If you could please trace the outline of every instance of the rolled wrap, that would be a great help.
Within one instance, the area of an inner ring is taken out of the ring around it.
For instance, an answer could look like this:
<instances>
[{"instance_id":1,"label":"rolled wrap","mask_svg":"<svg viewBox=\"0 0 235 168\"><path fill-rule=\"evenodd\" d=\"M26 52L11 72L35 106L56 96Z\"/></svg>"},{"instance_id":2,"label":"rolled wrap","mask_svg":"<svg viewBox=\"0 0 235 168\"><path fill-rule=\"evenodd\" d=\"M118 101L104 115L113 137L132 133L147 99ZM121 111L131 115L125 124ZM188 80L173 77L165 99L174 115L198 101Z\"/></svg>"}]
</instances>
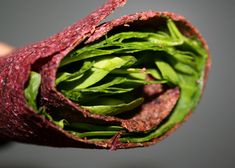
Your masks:
<instances>
[{"instance_id":1,"label":"rolled wrap","mask_svg":"<svg viewBox=\"0 0 235 168\"><path fill-rule=\"evenodd\" d=\"M41 74L41 81L39 98L40 105L46 107L49 112L56 111L63 112L66 119L73 119L79 122L89 121L89 123L104 124L113 124L121 126L130 132L148 131L162 122L163 119L167 117L175 104L179 98L180 91L177 87L169 89L163 94L159 96L155 104L151 107L147 106L145 110L142 110L141 114L133 117L127 120L118 118L114 116L106 116L91 113L69 99L56 89L55 83L57 70L59 67L61 60L80 44L88 44L93 42L106 34L112 30L127 26L139 27L147 25L151 27L161 24L161 19L166 17L172 19L177 25L180 31L186 36L196 36L201 42L209 55L208 47L205 41L197 29L182 16L168 12L158 12L150 11L124 16L120 18L100 25L101 21L105 18L118 7L125 4L126 0L109 0L105 5L63 31L45 40L16 50L6 57L0 59L0 139L4 141L8 140L34 144L58 147L102 148L111 149L127 148L148 146L161 140L167 136L182 124L184 120L177 123L168 128L163 135L151 139L145 142L127 142L123 143L119 140L122 135L122 131L114 136L106 140L92 141L86 138L80 138L63 129L43 116L38 114L27 104L24 93L31 71L35 71ZM210 66L210 56L208 56L203 74L204 78L202 81L204 88ZM160 114L152 119L150 119L153 115L156 108L162 108L167 112ZM185 121L191 113L190 111L185 117Z\"/></svg>"}]
</instances>

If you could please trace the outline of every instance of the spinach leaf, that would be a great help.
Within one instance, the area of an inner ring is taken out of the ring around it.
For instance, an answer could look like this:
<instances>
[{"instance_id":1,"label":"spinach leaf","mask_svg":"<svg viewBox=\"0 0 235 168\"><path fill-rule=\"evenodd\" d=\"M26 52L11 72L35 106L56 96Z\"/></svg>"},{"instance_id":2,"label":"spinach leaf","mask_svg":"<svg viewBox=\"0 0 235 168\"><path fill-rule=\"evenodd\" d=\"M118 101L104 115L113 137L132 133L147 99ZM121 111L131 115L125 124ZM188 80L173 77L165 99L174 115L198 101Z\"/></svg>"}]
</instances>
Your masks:
<instances>
[{"instance_id":1,"label":"spinach leaf","mask_svg":"<svg viewBox=\"0 0 235 168\"><path fill-rule=\"evenodd\" d=\"M136 60L131 56L125 56L121 57L105 57L98 60L94 63L92 67L93 67L90 71L90 72L89 76L85 76L85 78L82 78L81 82L76 86L75 85L74 89L83 89L93 85L101 80L113 70L120 67L125 66L131 64L129 63L134 61L132 60Z\"/></svg>"},{"instance_id":2,"label":"spinach leaf","mask_svg":"<svg viewBox=\"0 0 235 168\"><path fill-rule=\"evenodd\" d=\"M69 82L74 81L79 79L83 76L85 72L92 68L92 66L94 63L95 62L85 61L83 65L80 70L73 73L70 73L66 72L60 73L57 75L56 84L57 85L58 85L62 82L65 81Z\"/></svg>"},{"instance_id":3,"label":"spinach leaf","mask_svg":"<svg viewBox=\"0 0 235 168\"><path fill-rule=\"evenodd\" d=\"M115 115L128 111L132 110L142 104L144 100L143 98L139 98L127 103L126 103L122 101L117 99L107 98L103 98L98 100L100 102L97 102L104 105L85 106L81 106L84 108L90 111L90 112L102 115Z\"/></svg>"},{"instance_id":4,"label":"spinach leaf","mask_svg":"<svg viewBox=\"0 0 235 168\"><path fill-rule=\"evenodd\" d=\"M64 119L62 119L58 121L54 120L52 116L47 113L44 107L37 108L37 102L36 100L39 92L39 88L41 83L41 75L39 73L32 71L31 70L27 87L24 90L24 94L28 104L31 107L39 114L44 116L46 118L51 121L56 125L62 128L64 128L64 125L69 123Z\"/></svg>"},{"instance_id":5,"label":"spinach leaf","mask_svg":"<svg viewBox=\"0 0 235 168\"><path fill-rule=\"evenodd\" d=\"M161 72L162 77L166 80L171 82L176 85L177 85L179 81L178 76L174 69L166 62L160 59L155 59L155 63Z\"/></svg>"},{"instance_id":6,"label":"spinach leaf","mask_svg":"<svg viewBox=\"0 0 235 168\"><path fill-rule=\"evenodd\" d=\"M37 107L36 101L41 81L41 77L40 74L37 73L33 71L30 74L30 75L27 87L25 88L24 93L26 99L29 106L31 106L36 112L38 108Z\"/></svg>"},{"instance_id":7,"label":"spinach leaf","mask_svg":"<svg viewBox=\"0 0 235 168\"><path fill-rule=\"evenodd\" d=\"M147 75L151 75L156 79L162 79L160 75L160 74L157 69L156 69L151 68L147 69L131 68L127 68L129 69L116 69L111 72L111 74L116 74L121 75L119 74L123 75L123 74L130 77L142 80L146 80Z\"/></svg>"},{"instance_id":8,"label":"spinach leaf","mask_svg":"<svg viewBox=\"0 0 235 168\"><path fill-rule=\"evenodd\" d=\"M176 39L172 39L169 35L163 32L159 31L160 32L127 32L119 33L108 38L100 42L89 45L79 49L67 56L63 59L60 65L60 67L62 67L73 62L84 60L89 58L93 58L107 55L120 54L130 54L146 50L153 50L157 51L162 50L170 46L176 46L181 45L183 41L181 40Z\"/></svg>"},{"instance_id":9,"label":"spinach leaf","mask_svg":"<svg viewBox=\"0 0 235 168\"><path fill-rule=\"evenodd\" d=\"M45 107L40 107L37 111L39 112L37 113L43 116L47 119L52 122L56 125L62 128L66 127L65 126L65 125L69 125L69 122L65 119L57 120L59 121L54 120L52 116L46 112L46 111Z\"/></svg>"},{"instance_id":10,"label":"spinach leaf","mask_svg":"<svg viewBox=\"0 0 235 168\"><path fill-rule=\"evenodd\" d=\"M98 125L87 123L78 123L74 122L70 124L67 127L67 128L72 129L79 131L85 130L86 131L119 131L124 130L123 127L119 126L104 126Z\"/></svg>"},{"instance_id":11,"label":"spinach leaf","mask_svg":"<svg viewBox=\"0 0 235 168\"><path fill-rule=\"evenodd\" d=\"M73 131L69 131L70 133L74 135L79 137L80 138L96 137L111 137L117 134L119 131L96 131L82 132L82 133L75 131L77 132Z\"/></svg>"}]
</instances>

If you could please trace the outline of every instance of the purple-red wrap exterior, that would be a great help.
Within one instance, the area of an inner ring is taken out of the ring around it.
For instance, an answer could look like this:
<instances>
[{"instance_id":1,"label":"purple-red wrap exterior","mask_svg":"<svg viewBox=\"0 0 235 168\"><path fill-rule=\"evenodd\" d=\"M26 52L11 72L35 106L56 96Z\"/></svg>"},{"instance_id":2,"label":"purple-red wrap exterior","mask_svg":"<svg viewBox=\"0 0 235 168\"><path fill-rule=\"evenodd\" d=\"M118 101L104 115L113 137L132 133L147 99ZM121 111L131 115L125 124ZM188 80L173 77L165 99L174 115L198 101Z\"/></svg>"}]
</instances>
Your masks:
<instances>
[{"instance_id":1,"label":"purple-red wrap exterior","mask_svg":"<svg viewBox=\"0 0 235 168\"><path fill-rule=\"evenodd\" d=\"M83 42L88 43L92 42L117 27L134 23L148 22L150 19L152 23L163 17L168 17L175 21L183 33L188 36L197 36L209 53L208 47L205 41L197 29L182 16L169 12L156 12L150 11L124 16L118 19L100 25L101 21L105 18L118 7L125 4L126 0L109 0L106 4L83 19L59 33L52 36L47 39L31 45L16 50L6 57L0 59L0 140L9 140L27 143L59 147L101 148L113 148L113 139L102 142L93 142L76 137L60 128L40 115L36 114L27 104L23 92L31 70L36 70L40 72L42 76L42 80L40 96L40 102L46 105L51 111L60 109L61 112L67 111L71 116L75 115L79 121L89 120L90 121L107 123L111 122L120 124L131 131L132 127L128 127L130 123L110 116L100 116L84 110L69 100L56 90L55 85L56 72L60 62L65 56L79 44ZM176 129L182 123L180 123L172 128L172 129L162 136L143 143L119 143L115 148L128 148L146 146L153 144L163 139ZM209 56L205 69L205 75L204 82L206 82L211 62Z\"/></svg>"}]
</instances>

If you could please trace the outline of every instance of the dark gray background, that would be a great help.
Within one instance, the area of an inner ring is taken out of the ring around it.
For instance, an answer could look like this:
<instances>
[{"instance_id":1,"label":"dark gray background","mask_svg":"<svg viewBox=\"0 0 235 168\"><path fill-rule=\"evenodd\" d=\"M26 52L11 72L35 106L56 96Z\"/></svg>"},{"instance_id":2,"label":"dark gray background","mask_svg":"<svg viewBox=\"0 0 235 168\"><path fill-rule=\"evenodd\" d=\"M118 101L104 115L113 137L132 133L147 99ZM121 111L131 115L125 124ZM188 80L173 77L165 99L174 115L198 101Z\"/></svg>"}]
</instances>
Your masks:
<instances>
[{"instance_id":1,"label":"dark gray background","mask_svg":"<svg viewBox=\"0 0 235 168\"><path fill-rule=\"evenodd\" d=\"M235 106L235 94L234 90L235 82L234 75L235 69L233 65L235 63L234 48L234 39L235 13L234 11L235 1L231 0L176 0L130 0L124 8L119 9L107 19L112 19L122 15L150 9L154 10L169 11L180 13L188 18L193 24L197 26L207 40L211 50L213 64L205 94L200 104L191 119L173 134L164 141L154 146L146 148L116 151L73 149L74 148L61 149L21 144L15 143L0 149L0 167L5 168L60 168L64 167L69 168L79 167L126 168L184 168L188 167L192 168L205 167L213 168L230 167L235 167L235 145L234 124L235 112L233 107ZM0 7L0 41L4 41L17 47L36 41L40 40L61 30L68 25L85 16L94 9L106 1L104 0L43 0L1 0Z\"/></svg>"}]
</instances>

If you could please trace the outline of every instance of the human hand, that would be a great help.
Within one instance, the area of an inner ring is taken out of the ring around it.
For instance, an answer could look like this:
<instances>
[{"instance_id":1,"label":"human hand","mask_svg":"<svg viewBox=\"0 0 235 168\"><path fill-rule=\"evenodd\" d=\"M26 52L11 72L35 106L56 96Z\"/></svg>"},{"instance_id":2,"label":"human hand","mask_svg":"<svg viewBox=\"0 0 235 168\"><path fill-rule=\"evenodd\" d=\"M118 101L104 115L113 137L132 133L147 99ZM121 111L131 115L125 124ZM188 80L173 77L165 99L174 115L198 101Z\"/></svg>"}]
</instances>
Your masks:
<instances>
[{"instance_id":1,"label":"human hand","mask_svg":"<svg viewBox=\"0 0 235 168\"><path fill-rule=\"evenodd\" d=\"M10 53L13 49L12 47L4 43L0 42L0 57L1 57Z\"/></svg>"}]
</instances>

